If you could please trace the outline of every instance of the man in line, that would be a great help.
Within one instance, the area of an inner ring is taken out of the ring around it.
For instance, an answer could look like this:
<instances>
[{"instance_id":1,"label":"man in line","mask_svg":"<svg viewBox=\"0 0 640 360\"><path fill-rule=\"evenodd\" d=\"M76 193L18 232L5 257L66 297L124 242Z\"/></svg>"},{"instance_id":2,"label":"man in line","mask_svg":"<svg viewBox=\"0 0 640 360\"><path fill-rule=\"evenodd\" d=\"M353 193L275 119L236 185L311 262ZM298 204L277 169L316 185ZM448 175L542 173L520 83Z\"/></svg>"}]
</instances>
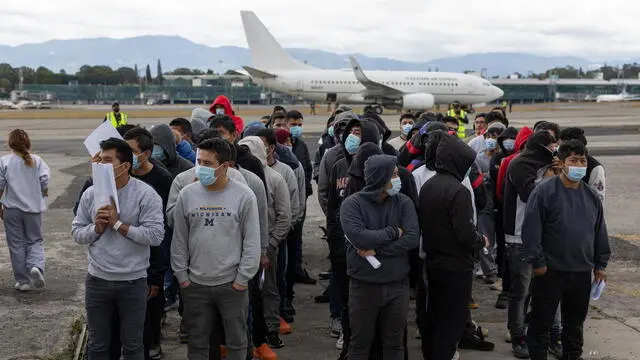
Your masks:
<instances>
[{"instance_id":1,"label":"man in line","mask_svg":"<svg viewBox=\"0 0 640 360\"><path fill-rule=\"evenodd\" d=\"M160 247L151 247L150 258L150 267L148 271L149 297L147 304L147 318L145 324L144 340L145 348L145 359L158 359L162 357L162 350L160 345L161 331L161 322L164 311L165 298L164 293L164 276L169 267L170 248L172 232L168 225L166 216L164 219L164 238ZM132 176L150 185L162 199L163 213L166 208L172 181L172 176L168 171L158 166L154 166L150 161L153 145L153 138L147 130L138 127L128 131L123 138L131 148L133 153Z\"/></svg>"},{"instance_id":2,"label":"man in line","mask_svg":"<svg viewBox=\"0 0 640 360\"><path fill-rule=\"evenodd\" d=\"M475 117L473 131L474 129L474 134L470 136L465 139L465 142L468 143L475 138L482 135L487 128L487 123L485 119L486 114L484 113L478 113Z\"/></svg>"},{"instance_id":3,"label":"man in line","mask_svg":"<svg viewBox=\"0 0 640 360\"><path fill-rule=\"evenodd\" d=\"M193 167L194 164L177 154L175 137L170 127L165 124L154 125L150 130L154 141L154 146L152 152L152 158L163 164L163 165L172 175L174 177L183 172Z\"/></svg>"},{"instance_id":4,"label":"man in line","mask_svg":"<svg viewBox=\"0 0 640 360\"><path fill-rule=\"evenodd\" d=\"M581 359L583 342L583 325L587 315L591 288L591 275L593 271L594 283L607 280L605 270L611 254L603 207L598 194L583 182L588 163L586 146L578 140L568 140L560 146L559 157L562 162L562 173L544 181L532 192L527 203L522 230L522 239L527 260L533 266L532 310L527 339L531 360L546 360L549 347L549 331L554 319L558 305L562 301L562 359L571 360Z\"/></svg>"},{"instance_id":5,"label":"man in line","mask_svg":"<svg viewBox=\"0 0 640 360\"><path fill-rule=\"evenodd\" d=\"M236 116L233 110L231 102L226 96L220 95L215 99L210 108L210 112L215 115L225 115L231 118L235 125L236 131L239 135L244 129L244 122L242 118L238 116Z\"/></svg>"},{"instance_id":6,"label":"man in line","mask_svg":"<svg viewBox=\"0 0 640 360\"><path fill-rule=\"evenodd\" d=\"M589 185L598 195L604 205L604 203L606 192L606 183L605 170L601 163L591 155L587 155L587 170L583 181ZM570 140L579 140L586 148L587 144L587 140L584 134L584 130L576 127L569 127L571 128L566 128L561 131L559 137L559 141L560 145Z\"/></svg>"},{"instance_id":7,"label":"man in line","mask_svg":"<svg viewBox=\"0 0 640 360\"><path fill-rule=\"evenodd\" d=\"M212 333L222 331L217 326L222 318L229 360L245 360L247 347L247 334L248 284L258 270L260 259L260 235L258 210L255 195L247 186L228 178L226 174L231 156L230 146L225 140L213 139L198 144L197 172L198 182L185 187L180 193L174 212L174 231L171 249L171 264L182 290L185 303L184 321L189 334L188 355L189 360L209 360L209 346Z\"/></svg>"},{"instance_id":8,"label":"man in line","mask_svg":"<svg viewBox=\"0 0 640 360\"><path fill-rule=\"evenodd\" d=\"M419 228L414 202L408 197L400 193L401 185L395 157L387 155L374 155L365 162L365 173L366 185L363 190L347 198L342 204L340 220L347 240L347 271L350 278L350 323L352 336L349 351L349 359L358 360L368 360L375 335L379 330L382 341L383 359L399 360L404 358L405 351L403 341L409 304L410 290L408 277L410 268L409 251L418 248ZM375 256L384 266L377 270L365 259L369 256Z\"/></svg>"},{"instance_id":9,"label":"man in line","mask_svg":"<svg viewBox=\"0 0 640 360\"><path fill-rule=\"evenodd\" d=\"M410 113L406 113L401 116L399 121L400 125L401 134L399 136L392 139L388 141L388 144L392 146L398 152L402 147L408 140L408 136L414 125L416 121L416 119L414 115Z\"/></svg>"},{"instance_id":10,"label":"man in line","mask_svg":"<svg viewBox=\"0 0 640 360\"><path fill-rule=\"evenodd\" d=\"M268 209L269 243L266 253L264 284L262 291L264 302L264 320L266 321L267 331L266 343L273 349L282 348L284 345L278 334L281 326L280 309L281 295L278 288L277 279L278 266L282 265L278 261L279 251L283 251L287 248L282 246L290 229L292 216L289 193L287 183L279 173L268 165L267 151L262 139L256 136L248 136L239 141L239 145L248 148L252 154L260 160L264 167L266 181Z\"/></svg>"},{"instance_id":11,"label":"man in line","mask_svg":"<svg viewBox=\"0 0 640 360\"><path fill-rule=\"evenodd\" d=\"M79 203L77 214L72 223L72 236L78 244L88 245L89 268L85 286L85 299L89 332L88 354L90 359L109 359L114 311L117 307L122 331L120 335L124 358L139 360L145 359L143 339L148 291L147 277L151 246L160 246L164 237L164 227L161 198L152 187L137 179L130 177L133 155L131 149L124 140L112 138L102 142L100 157L102 163L113 166L118 199L119 213L112 199L112 204L98 208L94 202L94 186L88 188L83 194Z\"/></svg>"},{"instance_id":12,"label":"man in line","mask_svg":"<svg viewBox=\"0 0 640 360\"><path fill-rule=\"evenodd\" d=\"M170 128L175 131L178 131L181 137L181 141L183 140L187 142L191 146L193 151L195 152L196 147L194 143L193 138L194 133L193 131L191 122L189 120L182 118L174 118L169 124Z\"/></svg>"}]
</instances>

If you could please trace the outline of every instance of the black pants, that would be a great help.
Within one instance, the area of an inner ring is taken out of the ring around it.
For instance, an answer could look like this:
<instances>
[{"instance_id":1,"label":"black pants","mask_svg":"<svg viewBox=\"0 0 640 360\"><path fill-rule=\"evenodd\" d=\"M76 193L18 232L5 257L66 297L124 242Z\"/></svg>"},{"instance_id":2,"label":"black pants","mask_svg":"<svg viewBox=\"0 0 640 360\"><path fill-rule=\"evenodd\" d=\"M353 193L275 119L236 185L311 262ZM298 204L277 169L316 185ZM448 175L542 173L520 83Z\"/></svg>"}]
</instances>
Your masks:
<instances>
[{"instance_id":1,"label":"black pants","mask_svg":"<svg viewBox=\"0 0 640 360\"><path fill-rule=\"evenodd\" d=\"M302 220L297 222L293 228L289 233L286 240L287 242L287 255L288 260L286 272L286 300L292 303L294 296L294 288L296 277L298 273L298 268L296 263L296 259L300 251L301 239L303 234L304 218ZM285 302L285 299L281 299L281 304Z\"/></svg>"},{"instance_id":2,"label":"black pants","mask_svg":"<svg viewBox=\"0 0 640 360\"><path fill-rule=\"evenodd\" d=\"M264 315L264 307L263 303L262 292L259 287L260 277L262 270L259 270L255 277L249 282L249 298L252 315L252 337L253 345L257 348L266 342L266 338L268 331Z\"/></svg>"},{"instance_id":3,"label":"black pants","mask_svg":"<svg viewBox=\"0 0 640 360\"><path fill-rule=\"evenodd\" d=\"M545 275L533 278L532 289L532 309L527 338L530 354L532 360L546 360L549 343L549 333L559 302L562 302L561 312L562 318L562 339L564 359L569 360L578 360L582 354L583 341L583 325L588 312L591 286L591 272L563 272L549 269Z\"/></svg>"},{"instance_id":4,"label":"black pants","mask_svg":"<svg viewBox=\"0 0 640 360\"><path fill-rule=\"evenodd\" d=\"M503 225L503 214L501 210L496 213L495 220L495 229L497 249L496 262L498 266L498 276L502 279L502 283L503 293L508 294L511 282L511 278L509 266L509 262L506 255L506 248L505 235Z\"/></svg>"},{"instance_id":5,"label":"black pants","mask_svg":"<svg viewBox=\"0 0 640 360\"><path fill-rule=\"evenodd\" d=\"M346 270L346 259L334 255L332 250L331 262L332 270L335 282L342 305L342 311L341 320L344 342L342 354L347 354L351 338L349 314L349 279Z\"/></svg>"},{"instance_id":6,"label":"black pants","mask_svg":"<svg viewBox=\"0 0 640 360\"><path fill-rule=\"evenodd\" d=\"M161 286L157 296L151 299L147 300L146 316L145 320L143 338L145 359L149 360L149 352L152 346L159 345L161 330L161 322L164 312L165 298L163 290ZM112 321L112 330L110 350L110 358L113 360L119 360L122 354L122 348L120 340L120 323L118 314L118 310L116 307Z\"/></svg>"},{"instance_id":7,"label":"black pants","mask_svg":"<svg viewBox=\"0 0 640 360\"><path fill-rule=\"evenodd\" d=\"M428 300L426 321L427 333L423 340L423 360L450 360L455 354L457 345L465 330L469 314L468 307L468 302L471 296L472 284L472 271L452 271L434 268L427 268L427 274L429 287L428 294Z\"/></svg>"}]
</instances>

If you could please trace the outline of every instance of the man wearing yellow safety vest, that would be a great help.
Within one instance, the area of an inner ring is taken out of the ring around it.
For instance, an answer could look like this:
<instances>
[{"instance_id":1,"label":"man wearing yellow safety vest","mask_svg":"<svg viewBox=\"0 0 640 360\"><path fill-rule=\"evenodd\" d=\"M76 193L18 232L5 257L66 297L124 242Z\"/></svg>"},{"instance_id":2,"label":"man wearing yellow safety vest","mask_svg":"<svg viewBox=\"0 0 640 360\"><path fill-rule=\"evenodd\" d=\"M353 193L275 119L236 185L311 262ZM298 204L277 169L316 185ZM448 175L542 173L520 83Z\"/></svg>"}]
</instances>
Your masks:
<instances>
[{"instance_id":1,"label":"man wearing yellow safety vest","mask_svg":"<svg viewBox=\"0 0 640 360\"><path fill-rule=\"evenodd\" d=\"M107 113L103 121L105 121L109 120L111 124L115 127L116 127L128 124L127 123L128 118L127 114L120 112L119 103L115 102L112 106L112 112Z\"/></svg>"},{"instance_id":2,"label":"man wearing yellow safety vest","mask_svg":"<svg viewBox=\"0 0 640 360\"><path fill-rule=\"evenodd\" d=\"M466 138L466 129L465 124L469 123L467 116L466 111L462 110L461 105L457 100L451 106L446 115L457 119L459 125L457 133L458 137L462 139Z\"/></svg>"}]
</instances>

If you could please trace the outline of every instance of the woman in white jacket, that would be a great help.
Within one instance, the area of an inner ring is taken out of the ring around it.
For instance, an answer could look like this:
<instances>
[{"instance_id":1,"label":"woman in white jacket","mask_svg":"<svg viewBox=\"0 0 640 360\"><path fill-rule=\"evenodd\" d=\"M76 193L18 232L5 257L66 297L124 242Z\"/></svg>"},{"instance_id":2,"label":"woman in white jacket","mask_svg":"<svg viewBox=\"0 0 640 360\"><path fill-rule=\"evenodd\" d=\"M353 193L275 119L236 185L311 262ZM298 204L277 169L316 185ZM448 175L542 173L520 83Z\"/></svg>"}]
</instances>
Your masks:
<instances>
[{"instance_id":1,"label":"woman in white jacket","mask_svg":"<svg viewBox=\"0 0 640 360\"><path fill-rule=\"evenodd\" d=\"M14 275L17 281L15 285L16 290L25 291L44 287L44 271L45 259L42 234L42 222L43 214L46 209L45 201L48 194L48 188L50 177L50 170L46 163L38 156L30 153L31 143L28 135L23 129L16 129L10 132L8 143L13 153L0 157L0 195L2 199L0 210L0 217L4 222L6 238L9 249Z\"/></svg>"}]
</instances>

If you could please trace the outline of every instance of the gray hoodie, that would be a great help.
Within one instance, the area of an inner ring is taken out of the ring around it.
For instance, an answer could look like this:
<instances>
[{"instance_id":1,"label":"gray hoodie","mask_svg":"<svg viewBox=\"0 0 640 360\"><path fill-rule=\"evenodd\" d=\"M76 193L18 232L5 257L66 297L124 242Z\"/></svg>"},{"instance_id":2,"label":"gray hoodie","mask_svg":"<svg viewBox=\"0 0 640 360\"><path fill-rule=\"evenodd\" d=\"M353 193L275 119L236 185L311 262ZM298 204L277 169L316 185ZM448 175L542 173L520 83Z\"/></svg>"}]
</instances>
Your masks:
<instances>
[{"instance_id":1,"label":"gray hoodie","mask_svg":"<svg viewBox=\"0 0 640 360\"><path fill-rule=\"evenodd\" d=\"M195 135L197 133L193 127L195 119L196 120L198 120L203 123L205 127L207 127L209 118L210 118L215 115L213 114L209 111L205 109L201 108L197 108L193 109L191 116L192 129Z\"/></svg>"},{"instance_id":2,"label":"gray hoodie","mask_svg":"<svg viewBox=\"0 0 640 360\"><path fill-rule=\"evenodd\" d=\"M176 147L175 138L171 129L168 125L164 124L154 125L150 130L150 132L153 137L154 144L161 146L164 149L166 157L162 163L172 175L174 177L183 172L193 167L193 163L177 154Z\"/></svg>"},{"instance_id":3,"label":"gray hoodie","mask_svg":"<svg viewBox=\"0 0 640 360\"><path fill-rule=\"evenodd\" d=\"M289 193L286 183L282 176L268 166L266 166L267 159L266 154L266 149L261 139L256 136L248 136L239 141L239 145L248 147L252 154L258 158L264 167L266 186L267 190L268 212L269 242L269 246L277 249L281 242L285 240L289 232L292 218Z\"/></svg>"},{"instance_id":4,"label":"gray hoodie","mask_svg":"<svg viewBox=\"0 0 640 360\"><path fill-rule=\"evenodd\" d=\"M391 179L396 165L396 157L387 155L374 155L365 162L365 177L366 185L361 192L356 193L346 198L342 204L340 211L340 218L342 227L347 240L347 272L349 276L361 281L381 284L399 281L407 277L410 269L409 256L409 251L418 248L420 232L415 206L411 199L403 194L398 194L382 200L380 196ZM358 255L357 249L364 250L375 250L376 257L382 264L381 268L375 269L363 258ZM403 229L403 235L399 237L399 228Z\"/></svg>"}]
</instances>

